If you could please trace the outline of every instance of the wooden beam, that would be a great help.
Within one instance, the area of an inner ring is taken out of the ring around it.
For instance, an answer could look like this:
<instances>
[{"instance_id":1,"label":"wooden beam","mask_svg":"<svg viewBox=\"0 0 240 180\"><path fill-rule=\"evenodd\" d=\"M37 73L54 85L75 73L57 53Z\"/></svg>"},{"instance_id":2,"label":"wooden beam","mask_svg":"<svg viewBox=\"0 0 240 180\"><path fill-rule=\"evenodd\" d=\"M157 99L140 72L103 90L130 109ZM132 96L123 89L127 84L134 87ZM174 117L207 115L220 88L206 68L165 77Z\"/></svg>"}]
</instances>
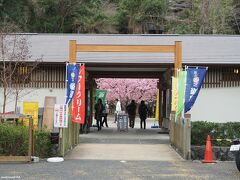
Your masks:
<instances>
[{"instance_id":1,"label":"wooden beam","mask_svg":"<svg viewBox=\"0 0 240 180\"><path fill-rule=\"evenodd\" d=\"M0 162L15 162L22 161L31 162L31 156L0 156Z\"/></svg>"},{"instance_id":2,"label":"wooden beam","mask_svg":"<svg viewBox=\"0 0 240 180\"><path fill-rule=\"evenodd\" d=\"M174 75L176 78L177 74L177 69L181 69L182 67L182 42L180 41L176 41L175 44L175 55L174 70Z\"/></svg>"},{"instance_id":3,"label":"wooden beam","mask_svg":"<svg viewBox=\"0 0 240 180\"><path fill-rule=\"evenodd\" d=\"M70 40L69 45L69 62L72 63L76 63L76 53L77 47L76 40Z\"/></svg>"},{"instance_id":4,"label":"wooden beam","mask_svg":"<svg viewBox=\"0 0 240 180\"><path fill-rule=\"evenodd\" d=\"M77 52L145 52L164 53L174 53L175 51L175 45L99 45L91 44L93 45L85 44L78 44L77 47Z\"/></svg>"},{"instance_id":5,"label":"wooden beam","mask_svg":"<svg viewBox=\"0 0 240 180\"><path fill-rule=\"evenodd\" d=\"M139 72L123 71L118 71L120 72L114 71L88 71L90 72L92 77L95 78L157 78L163 73L159 72Z\"/></svg>"}]
</instances>

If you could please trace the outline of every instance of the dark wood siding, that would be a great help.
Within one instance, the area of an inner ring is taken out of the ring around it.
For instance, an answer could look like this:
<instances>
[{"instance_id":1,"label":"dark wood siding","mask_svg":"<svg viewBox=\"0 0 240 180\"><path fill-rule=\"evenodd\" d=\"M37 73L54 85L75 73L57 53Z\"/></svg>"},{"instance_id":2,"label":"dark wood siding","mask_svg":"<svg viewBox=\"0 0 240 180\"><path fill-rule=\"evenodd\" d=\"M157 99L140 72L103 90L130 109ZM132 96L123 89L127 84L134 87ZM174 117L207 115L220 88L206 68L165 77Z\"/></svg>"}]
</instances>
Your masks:
<instances>
[{"instance_id":1,"label":"dark wood siding","mask_svg":"<svg viewBox=\"0 0 240 180\"><path fill-rule=\"evenodd\" d=\"M33 72L30 77L29 81L23 85L24 87L31 88L65 88L65 83L66 69L65 64L40 64ZM205 78L203 85L203 88L210 88L231 87L240 87L240 65L210 65L212 66L208 66L208 71Z\"/></svg>"},{"instance_id":2,"label":"dark wood siding","mask_svg":"<svg viewBox=\"0 0 240 180\"><path fill-rule=\"evenodd\" d=\"M224 66L210 66L207 73L204 81L203 88L211 88L228 87L239 87L240 85L240 66L238 65L226 65Z\"/></svg>"},{"instance_id":3,"label":"dark wood siding","mask_svg":"<svg viewBox=\"0 0 240 180\"><path fill-rule=\"evenodd\" d=\"M31 76L31 80L29 84L26 85L26 87L35 88L65 88L65 77L66 71L65 64L40 64L34 71Z\"/></svg>"}]
</instances>

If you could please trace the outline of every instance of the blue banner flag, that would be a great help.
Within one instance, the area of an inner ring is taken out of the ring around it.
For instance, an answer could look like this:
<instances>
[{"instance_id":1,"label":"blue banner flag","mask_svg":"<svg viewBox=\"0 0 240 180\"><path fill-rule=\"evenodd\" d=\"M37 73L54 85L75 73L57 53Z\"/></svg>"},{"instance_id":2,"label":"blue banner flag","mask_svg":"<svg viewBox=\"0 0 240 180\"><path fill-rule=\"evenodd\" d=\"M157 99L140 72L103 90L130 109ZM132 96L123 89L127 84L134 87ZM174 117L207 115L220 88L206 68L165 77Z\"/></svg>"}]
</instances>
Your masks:
<instances>
[{"instance_id":1,"label":"blue banner flag","mask_svg":"<svg viewBox=\"0 0 240 180\"><path fill-rule=\"evenodd\" d=\"M198 95L201 88L201 86L204 80L205 75L207 71L207 68L188 68L186 69L187 73L186 89L185 92L185 102L184 107L185 105L184 111L185 113L189 111L193 106L196 100Z\"/></svg>"},{"instance_id":2,"label":"blue banner flag","mask_svg":"<svg viewBox=\"0 0 240 180\"><path fill-rule=\"evenodd\" d=\"M74 96L75 90L78 82L78 78L79 74L80 64L67 64L66 76L67 82L67 90L66 103L69 108L69 106Z\"/></svg>"}]
</instances>

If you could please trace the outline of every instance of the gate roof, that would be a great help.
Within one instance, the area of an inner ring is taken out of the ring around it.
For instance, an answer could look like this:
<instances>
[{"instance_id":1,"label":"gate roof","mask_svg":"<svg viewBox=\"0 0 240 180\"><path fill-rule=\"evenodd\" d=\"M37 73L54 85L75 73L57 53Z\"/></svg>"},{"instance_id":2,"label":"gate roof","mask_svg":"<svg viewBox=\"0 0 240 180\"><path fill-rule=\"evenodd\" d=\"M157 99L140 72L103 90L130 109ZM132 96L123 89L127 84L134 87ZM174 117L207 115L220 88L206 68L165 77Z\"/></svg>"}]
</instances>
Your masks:
<instances>
[{"instance_id":1,"label":"gate roof","mask_svg":"<svg viewBox=\"0 0 240 180\"><path fill-rule=\"evenodd\" d=\"M54 62L59 63L68 61L69 53L69 40L76 40L78 44L102 44L125 45L174 45L174 41L182 41L183 56L182 60L184 64L240 64L240 36L226 35L107 35L63 34L27 34L30 44L31 42L30 52L32 56L32 60L43 56L43 62ZM169 53L96 53L77 53L77 61L82 63L116 64L147 64L151 65L158 64L172 64L174 61L174 55Z\"/></svg>"}]
</instances>

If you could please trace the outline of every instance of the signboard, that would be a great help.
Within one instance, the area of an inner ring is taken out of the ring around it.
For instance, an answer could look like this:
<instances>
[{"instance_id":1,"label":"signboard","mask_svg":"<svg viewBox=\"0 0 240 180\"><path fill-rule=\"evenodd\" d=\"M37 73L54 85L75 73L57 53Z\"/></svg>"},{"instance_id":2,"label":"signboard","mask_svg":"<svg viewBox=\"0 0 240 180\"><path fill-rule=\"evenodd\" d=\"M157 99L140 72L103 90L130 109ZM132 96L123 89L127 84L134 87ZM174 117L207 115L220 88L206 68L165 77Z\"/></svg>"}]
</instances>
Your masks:
<instances>
[{"instance_id":1,"label":"signboard","mask_svg":"<svg viewBox=\"0 0 240 180\"><path fill-rule=\"evenodd\" d=\"M96 89L96 93L95 104L97 103L98 99L101 99L104 106L105 104L107 91L105 90Z\"/></svg>"},{"instance_id":2,"label":"signboard","mask_svg":"<svg viewBox=\"0 0 240 180\"><path fill-rule=\"evenodd\" d=\"M80 64L67 64L66 76L67 82L67 88L66 103L68 106L69 108L69 104L70 105L75 93L76 88L78 81L79 74Z\"/></svg>"},{"instance_id":3,"label":"signboard","mask_svg":"<svg viewBox=\"0 0 240 180\"><path fill-rule=\"evenodd\" d=\"M65 128L69 127L68 126L68 108L66 104L55 104L54 109L54 127Z\"/></svg>"},{"instance_id":4,"label":"signboard","mask_svg":"<svg viewBox=\"0 0 240 180\"><path fill-rule=\"evenodd\" d=\"M78 78L77 86L75 92L74 99L73 97L72 110L72 121L77 123L84 124L85 120L85 65L82 65L80 68L80 70Z\"/></svg>"},{"instance_id":5,"label":"signboard","mask_svg":"<svg viewBox=\"0 0 240 180\"><path fill-rule=\"evenodd\" d=\"M26 115L30 115L32 116L34 128L38 128L38 102L23 102L23 113ZM30 125L29 124L28 119L24 119L23 124L26 126Z\"/></svg>"}]
</instances>

